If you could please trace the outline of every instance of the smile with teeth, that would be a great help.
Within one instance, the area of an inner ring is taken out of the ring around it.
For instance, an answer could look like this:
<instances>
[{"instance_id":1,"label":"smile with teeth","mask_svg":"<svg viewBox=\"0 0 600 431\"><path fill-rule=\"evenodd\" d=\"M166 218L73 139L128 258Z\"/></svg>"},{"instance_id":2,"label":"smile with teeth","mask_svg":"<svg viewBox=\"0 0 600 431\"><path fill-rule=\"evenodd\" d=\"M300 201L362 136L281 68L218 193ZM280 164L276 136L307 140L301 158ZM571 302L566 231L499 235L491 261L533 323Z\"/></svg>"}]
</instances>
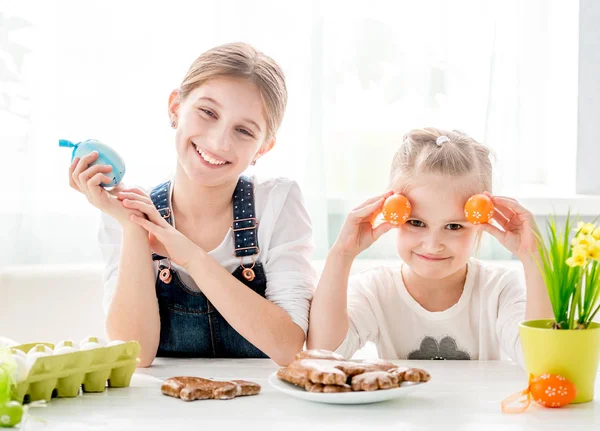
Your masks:
<instances>
[{"instance_id":1,"label":"smile with teeth","mask_svg":"<svg viewBox=\"0 0 600 431\"><path fill-rule=\"evenodd\" d=\"M223 165L229 163L229 162L222 160L216 159L212 156L206 153L200 148L194 144L195 149L204 160L209 163L216 166Z\"/></svg>"}]
</instances>

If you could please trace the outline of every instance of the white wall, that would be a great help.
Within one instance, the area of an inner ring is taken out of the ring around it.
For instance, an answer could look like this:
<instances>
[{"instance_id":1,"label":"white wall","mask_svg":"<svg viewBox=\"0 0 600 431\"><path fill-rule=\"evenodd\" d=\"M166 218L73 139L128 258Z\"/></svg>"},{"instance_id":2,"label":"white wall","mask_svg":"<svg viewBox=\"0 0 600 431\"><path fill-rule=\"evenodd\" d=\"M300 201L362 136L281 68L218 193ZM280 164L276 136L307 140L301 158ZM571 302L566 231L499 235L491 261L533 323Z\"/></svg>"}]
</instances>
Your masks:
<instances>
[{"instance_id":1,"label":"white wall","mask_svg":"<svg viewBox=\"0 0 600 431\"><path fill-rule=\"evenodd\" d=\"M31 265L0 268L0 335L22 343L43 341L55 343L64 339L80 340L87 336L104 334L102 303L103 288L102 283L102 265ZM356 259L352 269L353 273L381 264L392 264L398 261ZM520 268L520 262L516 261L500 262L505 266ZM323 267L324 261L314 261L314 265L319 274Z\"/></svg>"}]
</instances>

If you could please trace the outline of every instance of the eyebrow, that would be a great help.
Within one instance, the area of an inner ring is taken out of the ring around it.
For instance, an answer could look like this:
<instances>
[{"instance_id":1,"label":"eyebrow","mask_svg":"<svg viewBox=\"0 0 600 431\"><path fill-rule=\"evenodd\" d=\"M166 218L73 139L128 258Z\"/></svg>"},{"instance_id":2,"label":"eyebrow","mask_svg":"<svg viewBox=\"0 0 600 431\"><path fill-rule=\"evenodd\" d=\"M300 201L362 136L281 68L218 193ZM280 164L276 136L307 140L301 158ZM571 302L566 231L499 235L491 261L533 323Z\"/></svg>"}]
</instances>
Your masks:
<instances>
[{"instance_id":1,"label":"eyebrow","mask_svg":"<svg viewBox=\"0 0 600 431\"><path fill-rule=\"evenodd\" d=\"M206 96L202 96L197 99L197 101L207 101L212 103L221 108L222 108L222 105L212 98ZM242 122L246 122L249 123L259 130L259 132L263 132L260 126L254 121L250 119L242 119Z\"/></svg>"},{"instance_id":2,"label":"eyebrow","mask_svg":"<svg viewBox=\"0 0 600 431\"><path fill-rule=\"evenodd\" d=\"M468 223L468 219L467 221L465 218L462 218L458 219L454 219L447 221L443 222L446 224L455 223L459 223L463 224ZM415 215L410 214L412 215L408 218L411 219L416 219L422 221L423 221L423 219Z\"/></svg>"}]
</instances>

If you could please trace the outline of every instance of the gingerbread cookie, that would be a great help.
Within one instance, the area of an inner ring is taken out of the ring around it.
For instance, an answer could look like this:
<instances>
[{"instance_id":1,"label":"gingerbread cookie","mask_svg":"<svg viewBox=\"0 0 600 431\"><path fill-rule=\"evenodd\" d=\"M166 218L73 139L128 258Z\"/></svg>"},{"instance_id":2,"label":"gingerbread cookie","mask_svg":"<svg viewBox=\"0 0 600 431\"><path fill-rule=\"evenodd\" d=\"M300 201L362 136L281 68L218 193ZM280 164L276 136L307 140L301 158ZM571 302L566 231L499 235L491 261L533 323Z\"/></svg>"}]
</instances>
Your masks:
<instances>
[{"instance_id":1,"label":"gingerbread cookie","mask_svg":"<svg viewBox=\"0 0 600 431\"><path fill-rule=\"evenodd\" d=\"M409 368L399 367L390 371L390 372L397 375L400 380L400 382L404 381L416 383L421 382L428 382L431 378L430 374L424 370L416 368Z\"/></svg>"},{"instance_id":2,"label":"gingerbread cookie","mask_svg":"<svg viewBox=\"0 0 600 431\"><path fill-rule=\"evenodd\" d=\"M412 382L426 382L430 380L430 375L425 371L420 369L399 367L389 361L377 360L345 360L335 353L324 350L308 350L297 355L295 361L287 367L280 368L277 373L278 378L301 387L310 392L332 392L369 391L399 387L403 381Z\"/></svg>"},{"instance_id":3,"label":"gingerbread cookie","mask_svg":"<svg viewBox=\"0 0 600 431\"><path fill-rule=\"evenodd\" d=\"M399 387L399 376L386 371L373 371L354 376L351 381L351 387L353 391L374 391L380 389L387 389Z\"/></svg>"},{"instance_id":4,"label":"gingerbread cookie","mask_svg":"<svg viewBox=\"0 0 600 431\"><path fill-rule=\"evenodd\" d=\"M346 384L342 385L325 385L318 383L307 382L304 388L307 392L330 393L349 392L352 390L350 386Z\"/></svg>"},{"instance_id":5,"label":"gingerbread cookie","mask_svg":"<svg viewBox=\"0 0 600 431\"><path fill-rule=\"evenodd\" d=\"M296 355L296 360L307 359L315 359L334 360L338 360L343 361L344 357L338 354L327 350L319 349L313 349L307 350L301 352Z\"/></svg>"},{"instance_id":6,"label":"gingerbread cookie","mask_svg":"<svg viewBox=\"0 0 600 431\"><path fill-rule=\"evenodd\" d=\"M241 396L254 395L258 394L261 388L258 384L241 380L229 381L218 381L196 377L173 377L165 380L161 386L161 390L163 394L181 399L185 401L201 400L206 399L218 399L222 400L231 399L237 396Z\"/></svg>"}]
</instances>

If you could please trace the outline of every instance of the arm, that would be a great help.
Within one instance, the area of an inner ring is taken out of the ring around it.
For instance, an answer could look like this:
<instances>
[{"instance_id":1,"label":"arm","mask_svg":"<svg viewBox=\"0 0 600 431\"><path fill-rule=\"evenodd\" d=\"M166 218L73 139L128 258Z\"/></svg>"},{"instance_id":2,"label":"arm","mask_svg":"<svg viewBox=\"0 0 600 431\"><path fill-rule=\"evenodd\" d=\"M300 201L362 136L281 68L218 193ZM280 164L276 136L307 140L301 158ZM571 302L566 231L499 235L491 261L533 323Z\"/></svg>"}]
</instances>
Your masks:
<instances>
[{"instance_id":1,"label":"arm","mask_svg":"<svg viewBox=\"0 0 600 431\"><path fill-rule=\"evenodd\" d=\"M111 180L106 174L111 172L112 167L107 165L89 165L98 158L98 152L93 152L80 159L74 159L69 169L69 182L71 187L85 195L88 201L109 217L108 224L115 223L112 229L105 224L105 229L101 233L101 246L105 246L104 251L108 251L107 262L115 276L105 282L106 297L113 296L107 311L106 328L108 337L112 339L137 340L141 343L140 366L149 366L156 355L159 337L159 324L158 307L154 287L153 271L147 233L128 219L132 215L142 216L142 212L125 208L116 195L124 188L121 184L109 191L99 185L103 182L109 183ZM122 239L120 229L119 224L122 228Z\"/></svg>"},{"instance_id":2,"label":"arm","mask_svg":"<svg viewBox=\"0 0 600 431\"><path fill-rule=\"evenodd\" d=\"M345 254L340 250L333 247L329 253L311 305L307 349L319 348L334 351L342 343L348 331L347 291L350 271L354 258Z\"/></svg>"},{"instance_id":3,"label":"arm","mask_svg":"<svg viewBox=\"0 0 600 431\"><path fill-rule=\"evenodd\" d=\"M319 348L330 350L349 358L369 341L376 342L380 335L380 324L375 309L379 310L378 316L382 317L378 292L381 288L379 267L348 278L351 262L336 249L331 250L311 308L310 332L307 346L312 349Z\"/></svg>"},{"instance_id":4,"label":"arm","mask_svg":"<svg viewBox=\"0 0 600 431\"><path fill-rule=\"evenodd\" d=\"M260 296L234 277L223 267L204 251L198 248L196 255L186 269L203 292L233 328L280 365L286 365L292 362L296 353L301 352L304 341L304 331L294 323L288 313L279 306Z\"/></svg>"},{"instance_id":5,"label":"arm","mask_svg":"<svg viewBox=\"0 0 600 431\"><path fill-rule=\"evenodd\" d=\"M368 200L356 208L349 214L339 235L327 258L323 272L318 284L311 308L307 346L309 349L318 348L330 350L336 350L347 335L349 326L347 298L348 282L352 262L357 255L371 245L382 235L391 229L392 225L384 223L374 229L370 222L374 213L381 209L384 201L391 193L384 194Z\"/></svg>"},{"instance_id":6,"label":"arm","mask_svg":"<svg viewBox=\"0 0 600 431\"><path fill-rule=\"evenodd\" d=\"M490 303L490 307L489 312L491 313L497 310L496 331L496 335L505 354L507 355L514 361L523 367L524 363L522 348L520 340L519 323L523 321L528 305L526 298L527 293L523 287L521 276L520 278L515 273L508 281L499 293L497 297L497 303Z\"/></svg>"},{"instance_id":7,"label":"arm","mask_svg":"<svg viewBox=\"0 0 600 431\"><path fill-rule=\"evenodd\" d=\"M109 339L130 340L138 340L141 346L139 367L148 367L155 358L159 343L160 335L160 320L157 300L155 290L155 279L147 231L134 224L123 229L121 249L116 284L109 304L106 317L106 329Z\"/></svg>"},{"instance_id":8,"label":"arm","mask_svg":"<svg viewBox=\"0 0 600 431\"><path fill-rule=\"evenodd\" d=\"M527 296L526 320L540 319L553 319L553 312L545 284L538 265L541 262L537 246L537 239L535 233L537 229L534 216L514 199L505 197L487 195L491 198L495 208L494 219L502 229L490 224L484 224L481 228L496 238L502 245L519 258L524 267Z\"/></svg>"},{"instance_id":9,"label":"arm","mask_svg":"<svg viewBox=\"0 0 600 431\"><path fill-rule=\"evenodd\" d=\"M302 203L300 190L297 186L288 190L279 213L272 215L273 235L262 244L268 249L263 264L267 277L266 299L257 294L233 276L207 253L167 223L143 197L134 193L121 193L125 207L140 209L148 218L133 218L134 221L150 233L152 249L157 245L164 248L164 252L157 250L159 254L169 256L173 262L184 267L202 291L233 328L279 364L289 364L303 347L308 321L308 310L315 282L314 271L310 263L310 255L312 251L312 230L309 217Z\"/></svg>"},{"instance_id":10,"label":"arm","mask_svg":"<svg viewBox=\"0 0 600 431\"><path fill-rule=\"evenodd\" d=\"M526 287L527 297L527 302L525 318L527 320L550 319L554 319L554 316L547 289L538 265L541 259L537 253L531 257L525 258L522 261L524 267Z\"/></svg>"}]
</instances>

